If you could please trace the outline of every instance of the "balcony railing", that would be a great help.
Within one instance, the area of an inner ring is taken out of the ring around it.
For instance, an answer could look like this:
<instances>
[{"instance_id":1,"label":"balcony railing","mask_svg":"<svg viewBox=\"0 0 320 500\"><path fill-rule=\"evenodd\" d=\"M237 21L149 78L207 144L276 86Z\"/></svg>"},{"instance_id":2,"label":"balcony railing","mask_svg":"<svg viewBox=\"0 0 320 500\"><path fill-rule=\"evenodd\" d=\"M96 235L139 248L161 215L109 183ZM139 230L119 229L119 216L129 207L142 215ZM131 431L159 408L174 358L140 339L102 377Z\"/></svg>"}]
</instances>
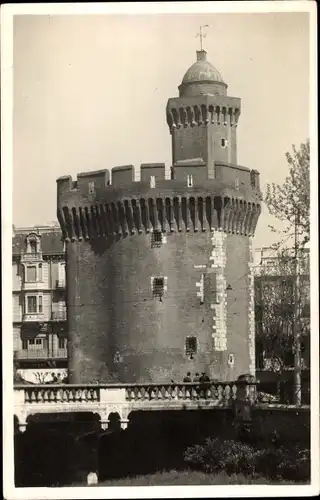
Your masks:
<instances>
[{"instance_id":1,"label":"balcony railing","mask_svg":"<svg viewBox=\"0 0 320 500\"><path fill-rule=\"evenodd\" d=\"M56 281L55 285L56 289L65 289L66 286L65 281L66 280L56 280Z\"/></svg>"},{"instance_id":2,"label":"balcony railing","mask_svg":"<svg viewBox=\"0 0 320 500\"><path fill-rule=\"evenodd\" d=\"M42 252L32 253L25 252L21 252L21 261L28 261L32 262L37 261L41 261L42 259Z\"/></svg>"},{"instance_id":3,"label":"balcony railing","mask_svg":"<svg viewBox=\"0 0 320 500\"><path fill-rule=\"evenodd\" d=\"M40 322L44 321L45 317L44 313L23 313L23 318L22 316L23 321L30 322Z\"/></svg>"},{"instance_id":4,"label":"balcony railing","mask_svg":"<svg viewBox=\"0 0 320 500\"><path fill-rule=\"evenodd\" d=\"M57 349L28 349L23 350L23 349L14 351L14 359L19 360L37 360L60 359L67 359L67 348L59 348Z\"/></svg>"},{"instance_id":5,"label":"balcony railing","mask_svg":"<svg viewBox=\"0 0 320 500\"><path fill-rule=\"evenodd\" d=\"M59 311L52 311L51 316L51 320L56 321L65 321L67 318L67 314L66 310L61 310Z\"/></svg>"}]
</instances>

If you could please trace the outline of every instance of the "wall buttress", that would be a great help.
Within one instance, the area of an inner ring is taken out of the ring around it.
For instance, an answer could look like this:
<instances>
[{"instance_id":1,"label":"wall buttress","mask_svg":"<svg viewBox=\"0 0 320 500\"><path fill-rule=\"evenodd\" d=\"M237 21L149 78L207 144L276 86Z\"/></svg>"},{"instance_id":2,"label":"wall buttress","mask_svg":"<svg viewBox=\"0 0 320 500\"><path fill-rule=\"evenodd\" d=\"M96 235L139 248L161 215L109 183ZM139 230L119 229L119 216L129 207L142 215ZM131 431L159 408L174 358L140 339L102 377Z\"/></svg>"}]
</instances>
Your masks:
<instances>
[{"instance_id":1,"label":"wall buttress","mask_svg":"<svg viewBox=\"0 0 320 500\"><path fill-rule=\"evenodd\" d=\"M112 216L112 209L110 205L111 204L106 203L105 206L105 211L106 215L107 225L109 231L112 236L116 236L116 233L114 220Z\"/></svg>"},{"instance_id":2,"label":"wall buttress","mask_svg":"<svg viewBox=\"0 0 320 500\"><path fill-rule=\"evenodd\" d=\"M57 212L57 216L62 232L63 239L66 239L67 237L66 221L65 220L63 211L60 209L58 209Z\"/></svg>"},{"instance_id":3,"label":"wall buttress","mask_svg":"<svg viewBox=\"0 0 320 500\"><path fill-rule=\"evenodd\" d=\"M103 229L103 233L106 237L110 236L110 235L107 224L107 220L105 211L105 207L102 203L99 207L99 211L101 219L101 225Z\"/></svg>"},{"instance_id":4,"label":"wall buttress","mask_svg":"<svg viewBox=\"0 0 320 500\"><path fill-rule=\"evenodd\" d=\"M72 208L72 212L73 226L74 224L76 238L80 239L78 240L82 239L82 233L79 219L78 210L74 207Z\"/></svg>"},{"instance_id":5,"label":"wall buttress","mask_svg":"<svg viewBox=\"0 0 320 500\"><path fill-rule=\"evenodd\" d=\"M150 215L149 211L148 200L144 200L143 211L145 223L145 228L147 233L151 232L150 231Z\"/></svg>"},{"instance_id":6,"label":"wall buttress","mask_svg":"<svg viewBox=\"0 0 320 500\"><path fill-rule=\"evenodd\" d=\"M251 216L251 203L247 203L246 211L246 215L244 223L244 232L247 236L249 232L249 224Z\"/></svg>"},{"instance_id":7,"label":"wall buttress","mask_svg":"<svg viewBox=\"0 0 320 500\"><path fill-rule=\"evenodd\" d=\"M233 232L233 226L235 214L235 202L233 198L231 201L231 207L229 219L228 231L231 233Z\"/></svg>"},{"instance_id":8,"label":"wall buttress","mask_svg":"<svg viewBox=\"0 0 320 500\"><path fill-rule=\"evenodd\" d=\"M231 209L231 201L232 200L224 198L223 203L225 203L224 208L224 223L222 226L223 230L227 232L229 231L229 224Z\"/></svg>"},{"instance_id":9,"label":"wall buttress","mask_svg":"<svg viewBox=\"0 0 320 500\"><path fill-rule=\"evenodd\" d=\"M169 198L169 202L168 207L169 217L170 231L173 232L174 232L176 228L175 221L174 212L173 199L171 198Z\"/></svg>"},{"instance_id":10,"label":"wall buttress","mask_svg":"<svg viewBox=\"0 0 320 500\"><path fill-rule=\"evenodd\" d=\"M157 198L156 201L156 209L158 214L159 228L160 231L163 232L165 231L164 216L163 203L163 199L161 198Z\"/></svg>"},{"instance_id":11,"label":"wall buttress","mask_svg":"<svg viewBox=\"0 0 320 500\"><path fill-rule=\"evenodd\" d=\"M184 202L185 218L185 223L186 231L189 232L192 225L191 217L190 216L190 212L189 199L185 197L184 199L183 197Z\"/></svg>"},{"instance_id":12,"label":"wall buttress","mask_svg":"<svg viewBox=\"0 0 320 500\"><path fill-rule=\"evenodd\" d=\"M139 201L135 200L132 200L132 203L133 215L136 227L139 233L142 233L142 224L141 213L141 209Z\"/></svg>"},{"instance_id":13,"label":"wall buttress","mask_svg":"<svg viewBox=\"0 0 320 500\"><path fill-rule=\"evenodd\" d=\"M194 198L194 204L193 208L194 212L194 228L195 232L198 232L200 228L201 229L199 217L198 206L198 202L197 198Z\"/></svg>"},{"instance_id":14,"label":"wall buttress","mask_svg":"<svg viewBox=\"0 0 320 500\"><path fill-rule=\"evenodd\" d=\"M240 218L239 227L240 234L244 234L244 228L246 213L246 202L244 201L242 202L241 203L241 214Z\"/></svg>"}]
</instances>

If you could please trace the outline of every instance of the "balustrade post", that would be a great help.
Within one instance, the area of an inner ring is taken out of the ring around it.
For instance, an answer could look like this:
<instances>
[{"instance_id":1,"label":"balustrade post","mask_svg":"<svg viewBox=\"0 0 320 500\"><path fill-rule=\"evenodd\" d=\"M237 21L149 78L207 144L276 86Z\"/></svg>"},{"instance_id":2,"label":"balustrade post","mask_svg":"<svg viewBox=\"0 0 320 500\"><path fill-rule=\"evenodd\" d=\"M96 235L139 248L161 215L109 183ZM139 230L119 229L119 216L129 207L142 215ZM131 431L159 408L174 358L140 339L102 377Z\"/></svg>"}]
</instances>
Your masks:
<instances>
[{"instance_id":1,"label":"balustrade post","mask_svg":"<svg viewBox=\"0 0 320 500\"><path fill-rule=\"evenodd\" d=\"M129 420L127 418L123 419L125 418L121 418L120 422L121 426L121 429L126 430L128 426Z\"/></svg>"},{"instance_id":2,"label":"balustrade post","mask_svg":"<svg viewBox=\"0 0 320 500\"><path fill-rule=\"evenodd\" d=\"M18 426L19 430L20 433L24 433L26 431L27 427L27 423L24 419L23 421L19 421L19 422Z\"/></svg>"},{"instance_id":3,"label":"balustrade post","mask_svg":"<svg viewBox=\"0 0 320 500\"><path fill-rule=\"evenodd\" d=\"M250 430L251 425L252 421L252 406L255 399L252 393L251 387L255 385L253 381L253 377L245 375L241 375L243 376L238 377L236 398L233 403L234 417L235 421L235 425L238 435L247 434Z\"/></svg>"}]
</instances>

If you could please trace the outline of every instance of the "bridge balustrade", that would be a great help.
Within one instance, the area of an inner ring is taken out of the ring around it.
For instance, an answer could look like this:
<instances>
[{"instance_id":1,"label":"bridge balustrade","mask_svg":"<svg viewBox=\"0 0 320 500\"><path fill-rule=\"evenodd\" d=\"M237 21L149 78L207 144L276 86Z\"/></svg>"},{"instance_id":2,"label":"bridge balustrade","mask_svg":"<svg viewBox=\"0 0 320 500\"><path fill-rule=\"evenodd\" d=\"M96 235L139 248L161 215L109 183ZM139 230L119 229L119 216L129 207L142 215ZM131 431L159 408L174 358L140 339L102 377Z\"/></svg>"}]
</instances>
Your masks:
<instances>
[{"instance_id":1,"label":"bridge balustrade","mask_svg":"<svg viewBox=\"0 0 320 500\"><path fill-rule=\"evenodd\" d=\"M30 415L38 413L93 412L100 415L103 429L107 427L110 413L115 412L119 414L124 426L127 425L129 412L136 410L157 410L206 409L218 407L223 408L228 408L237 400L249 401L252 405L256 400L256 384L239 382L215 383L208 383L132 384L117 384L65 385L61 384L35 385L18 385L14 387L14 412L20 423L20 428L25 429L27 420Z\"/></svg>"},{"instance_id":2,"label":"bridge balustrade","mask_svg":"<svg viewBox=\"0 0 320 500\"><path fill-rule=\"evenodd\" d=\"M102 396L106 393L116 389L121 391L125 391L125 400L129 402L157 401L186 400L197 400L201 399L212 400L226 404L230 403L237 398L238 388L239 383L221 383L217 384L211 383L202 384L184 383L179 384L119 384L97 385L67 385L57 384L22 386L21 385L15 386L15 393L23 391L24 395L24 404L31 404L64 403L99 402L106 399ZM253 402L255 398L255 384L246 384L246 399Z\"/></svg>"}]
</instances>

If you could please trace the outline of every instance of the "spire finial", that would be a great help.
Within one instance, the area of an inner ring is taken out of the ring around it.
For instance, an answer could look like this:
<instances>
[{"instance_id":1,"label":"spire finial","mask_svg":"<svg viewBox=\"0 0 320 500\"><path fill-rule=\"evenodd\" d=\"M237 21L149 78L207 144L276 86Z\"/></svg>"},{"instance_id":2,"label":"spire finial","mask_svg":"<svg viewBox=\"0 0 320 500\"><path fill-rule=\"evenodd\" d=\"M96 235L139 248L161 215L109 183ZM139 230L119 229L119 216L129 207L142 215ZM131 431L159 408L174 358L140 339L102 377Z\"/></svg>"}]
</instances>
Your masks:
<instances>
[{"instance_id":1,"label":"spire finial","mask_svg":"<svg viewBox=\"0 0 320 500\"><path fill-rule=\"evenodd\" d=\"M203 38L207 37L206 36L206 33L203 33L203 28L208 28L211 26L207 25L201 25L200 28L199 33L196 34L196 37L200 37L200 50L203 51Z\"/></svg>"}]
</instances>

